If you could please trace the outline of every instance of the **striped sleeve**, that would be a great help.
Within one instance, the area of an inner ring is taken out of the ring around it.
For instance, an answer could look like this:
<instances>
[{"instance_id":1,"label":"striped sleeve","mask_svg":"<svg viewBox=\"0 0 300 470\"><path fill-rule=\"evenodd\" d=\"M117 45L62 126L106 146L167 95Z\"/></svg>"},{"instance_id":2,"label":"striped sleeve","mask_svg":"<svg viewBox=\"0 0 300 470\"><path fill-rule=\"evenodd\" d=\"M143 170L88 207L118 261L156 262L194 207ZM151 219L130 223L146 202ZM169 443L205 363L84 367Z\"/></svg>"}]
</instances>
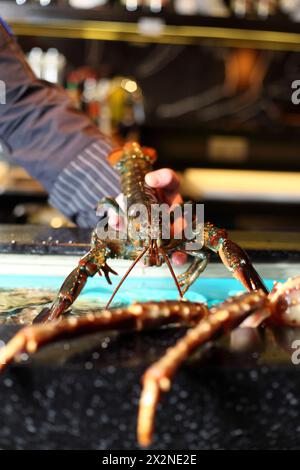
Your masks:
<instances>
[{"instance_id":1,"label":"striped sleeve","mask_svg":"<svg viewBox=\"0 0 300 470\"><path fill-rule=\"evenodd\" d=\"M116 172L109 164L106 159L107 155L111 152L112 148L110 144L103 140L99 140L86 148L71 161L62 171L56 180L49 195L49 203L81 227L94 227L97 223L99 219L96 214L96 207L99 200L105 196L116 197L120 192L119 178Z\"/></svg>"},{"instance_id":2,"label":"striped sleeve","mask_svg":"<svg viewBox=\"0 0 300 470\"><path fill-rule=\"evenodd\" d=\"M117 174L105 159L112 149L112 144L92 123L87 116L75 110L69 96L62 88L37 79L30 68L22 51L6 25L0 20L0 59L1 81L5 82L6 94L6 104L0 105L0 139L8 157L16 164L24 167L30 175L42 184L49 194L49 202L77 224L84 227L96 226L97 220L95 208L99 199L104 196L115 196L120 192Z\"/></svg>"}]
</instances>

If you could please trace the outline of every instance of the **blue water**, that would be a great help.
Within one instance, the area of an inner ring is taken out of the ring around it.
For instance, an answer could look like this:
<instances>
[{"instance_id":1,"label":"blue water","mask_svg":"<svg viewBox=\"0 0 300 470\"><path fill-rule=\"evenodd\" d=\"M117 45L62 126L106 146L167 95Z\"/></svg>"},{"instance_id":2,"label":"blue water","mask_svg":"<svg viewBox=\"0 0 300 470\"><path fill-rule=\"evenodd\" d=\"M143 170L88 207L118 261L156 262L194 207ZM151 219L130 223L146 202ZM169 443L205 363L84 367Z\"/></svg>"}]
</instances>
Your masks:
<instances>
[{"instance_id":1,"label":"blue water","mask_svg":"<svg viewBox=\"0 0 300 470\"><path fill-rule=\"evenodd\" d=\"M114 303L130 304L134 301L141 301L174 299L178 299L178 292L171 278L149 278L145 277L139 278L129 277L125 282L116 296ZM245 290L237 280L230 278L199 278L193 285L187 293L185 297L189 300L194 301L202 301L206 302L210 305L224 300L229 296ZM41 276L24 276L8 275L4 276L0 275L0 288L8 289L17 288L44 289L57 291L63 282L63 277ZM112 287L108 285L103 277L96 276L93 278L89 279L84 289L81 294L81 299L90 300L99 300L100 304L105 304L108 300L114 288L117 284L120 278L114 275ZM271 290L274 280L265 280L267 287Z\"/></svg>"}]
</instances>

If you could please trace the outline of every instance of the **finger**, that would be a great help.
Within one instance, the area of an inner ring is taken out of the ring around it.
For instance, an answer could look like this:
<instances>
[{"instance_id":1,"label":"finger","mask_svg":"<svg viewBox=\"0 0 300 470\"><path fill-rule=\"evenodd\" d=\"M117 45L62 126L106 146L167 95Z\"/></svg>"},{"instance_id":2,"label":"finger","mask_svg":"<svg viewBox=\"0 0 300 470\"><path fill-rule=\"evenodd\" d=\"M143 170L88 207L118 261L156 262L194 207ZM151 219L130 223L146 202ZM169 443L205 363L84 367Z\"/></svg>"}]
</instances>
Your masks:
<instances>
[{"instance_id":1,"label":"finger","mask_svg":"<svg viewBox=\"0 0 300 470\"><path fill-rule=\"evenodd\" d=\"M183 199L180 194L177 191L173 193L169 193L165 192L164 197L165 195L165 202L167 202L169 204L170 208L170 210L175 210L173 209L177 206L182 206L183 202Z\"/></svg>"},{"instance_id":2,"label":"finger","mask_svg":"<svg viewBox=\"0 0 300 470\"><path fill-rule=\"evenodd\" d=\"M116 212L115 208L110 207L107 212L108 216L108 223L110 227L116 230L120 231L124 231L125 227L125 225L122 217L119 212ZM124 210L125 206L125 201L123 193L120 193L115 199L119 206L121 210Z\"/></svg>"},{"instance_id":3,"label":"finger","mask_svg":"<svg viewBox=\"0 0 300 470\"><path fill-rule=\"evenodd\" d=\"M124 212L125 208L125 198L123 194L124 193L120 193L116 198L116 201L119 205L120 207Z\"/></svg>"},{"instance_id":4,"label":"finger","mask_svg":"<svg viewBox=\"0 0 300 470\"><path fill-rule=\"evenodd\" d=\"M169 192L164 189L157 189L158 196L160 204L161 203L167 203L171 211L172 207L183 204L183 200L181 196L178 192L178 191L173 192Z\"/></svg>"},{"instance_id":5,"label":"finger","mask_svg":"<svg viewBox=\"0 0 300 470\"><path fill-rule=\"evenodd\" d=\"M119 231L121 223L121 219L116 212L110 209L108 211L108 222L109 226Z\"/></svg>"},{"instance_id":6,"label":"finger","mask_svg":"<svg viewBox=\"0 0 300 470\"><path fill-rule=\"evenodd\" d=\"M148 185L152 187L157 189L162 188L165 190L172 192L178 191L179 187L179 178L176 173L172 170L167 168L163 168L155 171L150 172L145 176L145 180Z\"/></svg>"},{"instance_id":7,"label":"finger","mask_svg":"<svg viewBox=\"0 0 300 470\"><path fill-rule=\"evenodd\" d=\"M174 221L172 225L172 234L174 238L177 235L181 234L181 237L187 225L187 222L185 218L181 217L177 217Z\"/></svg>"},{"instance_id":8,"label":"finger","mask_svg":"<svg viewBox=\"0 0 300 470\"><path fill-rule=\"evenodd\" d=\"M173 170L166 168L148 173L145 178L145 180L148 185L157 189L160 201L166 203L170 206L183 203L183 199L179 193L179 187L180 181L178 176Z\"/></svg>"},{"instance_id":9,"label":"finger","mask_svg":"<svg viewBox=\"0 0 300 470\"><path fill-rule=\"evenodd\" d=\"M172 262L175 264L173 265L180 266L187 262L187 255L184 253L178 252L176 252L172 254Z\"/></svg>"}]
</instances>

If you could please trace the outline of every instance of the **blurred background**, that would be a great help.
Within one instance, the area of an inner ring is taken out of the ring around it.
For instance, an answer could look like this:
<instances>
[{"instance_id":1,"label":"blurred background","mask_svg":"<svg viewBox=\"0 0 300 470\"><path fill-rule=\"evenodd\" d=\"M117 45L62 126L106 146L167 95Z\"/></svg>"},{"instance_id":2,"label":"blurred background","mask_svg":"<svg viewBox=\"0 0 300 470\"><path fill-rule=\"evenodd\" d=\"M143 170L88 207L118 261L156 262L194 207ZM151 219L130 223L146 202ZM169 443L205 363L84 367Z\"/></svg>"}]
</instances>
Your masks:
<instances>
[{"instance_id":1,"label":"blurred background","mask_svg":"<svg viewBox=\"0 0 300 470\"><path fill-rule=\"evenodd\" d=\"M110 135L120 144L129 139L139 139L143 144L155 147L159 154L158 167L170 166L180 173L184 197L205 203L206 219L230 229L247 230L300 231L299 209L300 205L300 90L300 24L300 0L22 0L0 1L0 15L11 25L37 76L65 87L76 108L85 111L101 130ZM48 224L55 228L69 224L62 215L47 206L47 196L42 188L21 169L8 164L0 148L0 223Z\"/></svg>"}]
</instances>

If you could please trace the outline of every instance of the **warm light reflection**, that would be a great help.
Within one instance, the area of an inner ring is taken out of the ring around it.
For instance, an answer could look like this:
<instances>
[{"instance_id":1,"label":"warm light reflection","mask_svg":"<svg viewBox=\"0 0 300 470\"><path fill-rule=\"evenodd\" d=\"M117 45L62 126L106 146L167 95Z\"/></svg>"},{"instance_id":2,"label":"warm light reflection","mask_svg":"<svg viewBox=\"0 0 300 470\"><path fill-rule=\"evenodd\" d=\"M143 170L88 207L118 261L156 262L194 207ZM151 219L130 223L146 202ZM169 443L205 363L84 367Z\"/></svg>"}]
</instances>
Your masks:
<instances>
[{"instance_id":1,"label":"warm light reflection","mask_svg":"<svg viewBox=\"0 0 300 470\"><path fill-rule=\"evenodd\" d=\"M50 223L51 227L55 228L59 228L63 226L63 222L64 222L62 218L57 216L52 218Z\"/></svg>"},{"instance_id":2,"label":"warm light reflection","mask_svg":"<svg viewBox=\"0 0 300 470\"><path fill-rule=\"evenodd\" d=\"M137 83L133 80L127 79L123 79L121 83L122 88L128 92L131 93L133 93L137 91L138 87Z\"/></svg>"},{"instance_id":3,"label":"warm light reflection","mask_svg":"<svg viewBox=\"0 0 300 470\"><path fill-rule=\"evenodd\" d=\"M213 169L206 169L190 168L184 172L182 180L182 190L185 196L193 199L229 200L260 201L265 202L269 201L276 202L300 202L300 172L284 172L241 170Z\"/></svg>"}]
</instances>

